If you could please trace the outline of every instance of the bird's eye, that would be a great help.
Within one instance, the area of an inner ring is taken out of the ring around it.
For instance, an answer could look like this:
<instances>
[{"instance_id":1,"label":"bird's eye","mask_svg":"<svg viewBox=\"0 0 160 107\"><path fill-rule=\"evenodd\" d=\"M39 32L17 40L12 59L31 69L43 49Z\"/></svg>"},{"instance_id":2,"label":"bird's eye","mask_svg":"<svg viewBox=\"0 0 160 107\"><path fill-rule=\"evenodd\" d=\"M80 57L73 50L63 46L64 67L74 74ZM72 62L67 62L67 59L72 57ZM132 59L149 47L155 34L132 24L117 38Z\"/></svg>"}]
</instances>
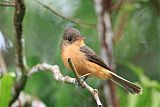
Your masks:
<instances>
[{"instance_id":1,"label":"bird's eye","mask_svg":"<svg viewBox=\"0 0 160 107\"><path fill-rule=\"evenodd\" d=\"M73 38L69 37L68 36L67 41L72 41L72 39Z\"/></svg>"}]
</instances>

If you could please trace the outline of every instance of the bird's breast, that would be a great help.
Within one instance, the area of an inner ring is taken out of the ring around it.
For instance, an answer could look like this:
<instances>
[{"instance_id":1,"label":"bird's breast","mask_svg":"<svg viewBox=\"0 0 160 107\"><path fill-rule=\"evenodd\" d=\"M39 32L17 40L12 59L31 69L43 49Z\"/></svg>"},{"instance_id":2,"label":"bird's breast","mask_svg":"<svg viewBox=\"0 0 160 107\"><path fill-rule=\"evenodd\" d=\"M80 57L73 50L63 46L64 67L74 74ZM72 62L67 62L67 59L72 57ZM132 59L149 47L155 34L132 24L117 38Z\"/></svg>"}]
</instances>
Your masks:
<instances>
[{"instance_id":1,"label":"bird's breast","mask_svg":"<svg viewBox=\"0 0 160 107\"><path fill-rule=\"evenodd\" d=\"M89 71L86 66L88 65L86 65L87 61L85 54L81 52L79 47L71 46L70 47L66 47L63 51L62 49L61 55L61 59L62 57L63 62L67 69L68 68L70 70L71 70L69 65L68 62L68 58L71 58L72 62L75 66L77 71L79 74L79 75L83 75L89 73Z\"/></svg>"}]
</instances>

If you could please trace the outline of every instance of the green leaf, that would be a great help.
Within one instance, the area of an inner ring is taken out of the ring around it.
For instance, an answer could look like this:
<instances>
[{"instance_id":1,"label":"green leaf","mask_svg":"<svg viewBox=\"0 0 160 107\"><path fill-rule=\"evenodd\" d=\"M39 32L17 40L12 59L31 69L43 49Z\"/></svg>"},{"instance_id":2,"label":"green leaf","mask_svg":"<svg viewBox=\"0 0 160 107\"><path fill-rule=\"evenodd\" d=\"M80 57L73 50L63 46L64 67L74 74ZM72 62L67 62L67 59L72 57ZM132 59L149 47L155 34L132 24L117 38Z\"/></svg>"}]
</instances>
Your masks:
<instances>
[{"instance_id":1,"label":"green leaf","mask_svg":"<svg viewBox=\"0 0 160 107\"><path fill-rule=\"evenodd\" d=\"M7 74L3 76L0 80L0 103L1 107L8 107L9 102L11 98L11 91L13 83L13 76L9 74Z\"/></svg>"},{"instance_id":2,"label":"green leaf","mask_svg":"<svg viewBox=\"0 0 160 107\"><path fill-rule=\"evenodd\" d=\"M151 101L152 99L151 107L160 107L160 92L154 89L152 91Z\"/></svg>"},{"instance_id":3,"label":"green leaf","mask_svg":"<svg viewBox=\"0 0 160 107\"><path fill-rule=\"evenodd\" d=\"M158 81L154 80L152 80L146 76L145 75L141 75L140 78L141 83L146 87L150 88L154 88L158 90L160 90L160 83L159 85Z\"/></svg>"},{"instance_id":4,"label":"green leaf","mask_svg":"<svg viewBox=\"0 0 160 107\"><path fill-rule=\"evenodd\" d=\"M138 100L139 97L136 95L129 94L128 99L128 107L136 107Z\"/></svg>"}]
</instances>

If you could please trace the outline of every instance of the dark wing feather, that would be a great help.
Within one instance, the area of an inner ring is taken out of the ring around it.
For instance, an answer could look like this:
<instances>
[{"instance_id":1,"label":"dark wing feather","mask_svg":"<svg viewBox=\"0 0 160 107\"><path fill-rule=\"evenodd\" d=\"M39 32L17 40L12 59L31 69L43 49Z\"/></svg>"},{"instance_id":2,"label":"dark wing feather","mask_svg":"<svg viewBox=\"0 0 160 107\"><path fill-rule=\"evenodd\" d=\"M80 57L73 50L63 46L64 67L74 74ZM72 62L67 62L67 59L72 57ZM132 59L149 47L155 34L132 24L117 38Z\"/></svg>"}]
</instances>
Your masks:
<instances>
[{"instance_id":1,"label":"dark wing feather","mask_svg":"<svg viewBox=\"0 0 160 107\"><path fill-rule=\"evenodd\" d=\"M85 54L89 61L99 65L111 71L111 70L104 62L99 56L97 56L95 52L87 46L82 46L81 48L80 46L80 51L84 53L85 53Z\"/></svg>"}]
</instances>

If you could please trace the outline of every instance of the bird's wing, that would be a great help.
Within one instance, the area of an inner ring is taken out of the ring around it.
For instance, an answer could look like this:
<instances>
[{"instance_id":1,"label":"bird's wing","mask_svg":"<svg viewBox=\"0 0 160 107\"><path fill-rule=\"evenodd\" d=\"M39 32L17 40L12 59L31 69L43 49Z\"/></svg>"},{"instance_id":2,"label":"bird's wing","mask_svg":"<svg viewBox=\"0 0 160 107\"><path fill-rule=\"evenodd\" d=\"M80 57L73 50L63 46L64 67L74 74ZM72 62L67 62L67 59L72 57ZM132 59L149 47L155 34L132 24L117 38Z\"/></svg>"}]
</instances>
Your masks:
<instances>
[{"instance_id":1,"label":"bird's wing","mask_svg":"<svg viewBox=\"0 0 160 107\"><path fill-rule=\"evenodd\" d=\"M80 51L84 53L85 53L86 56L89 61L99 65L102 67L103 67L111 71L112 71L104 62L99 56L97 56L95 52L87 46L82 46L81 48L80 46Z\"/></svg>"}]
</instances>

